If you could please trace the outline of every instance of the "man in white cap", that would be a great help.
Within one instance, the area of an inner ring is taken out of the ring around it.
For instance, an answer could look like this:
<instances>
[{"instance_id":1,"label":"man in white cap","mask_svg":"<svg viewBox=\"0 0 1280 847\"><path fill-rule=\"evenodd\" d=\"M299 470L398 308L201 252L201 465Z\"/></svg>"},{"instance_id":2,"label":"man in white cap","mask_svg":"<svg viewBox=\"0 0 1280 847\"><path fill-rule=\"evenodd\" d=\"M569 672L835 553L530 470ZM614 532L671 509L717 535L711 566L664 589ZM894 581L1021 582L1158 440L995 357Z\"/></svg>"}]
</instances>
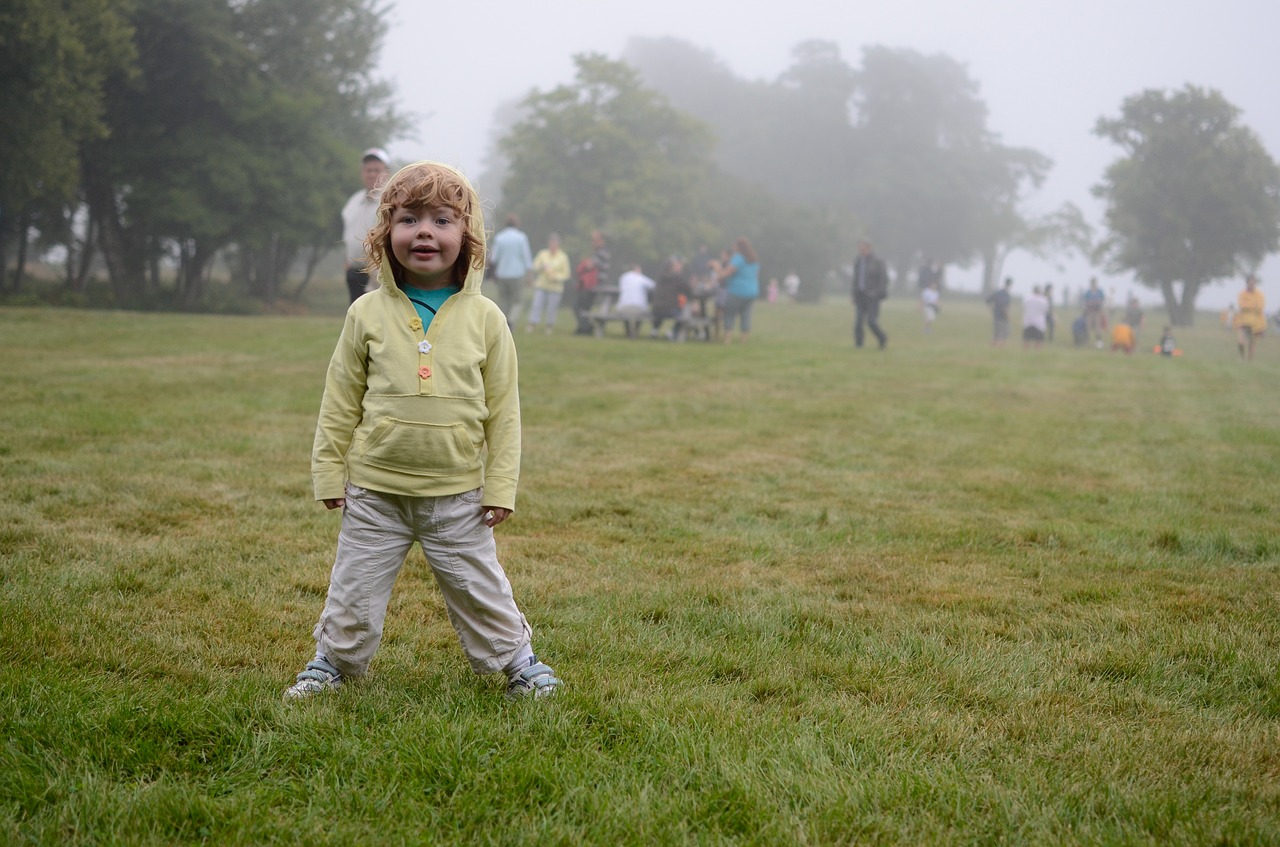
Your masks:
<instances>
[{"instance_id":1,"label":"man in white cap","mask_svg":"<svg viewBox=\"0 0 1280 847\"><path fill-rule=\"evenodd\" d=\"M374 147L364 151L362 155L361 174L363 189L354 193L343 207L342 214L346 277L351 303L365 293L369 279L365 269L364 240L374 224L381 188L388 178L390 161L387 152L381 148Z\"/></svg>"}]
</instances>

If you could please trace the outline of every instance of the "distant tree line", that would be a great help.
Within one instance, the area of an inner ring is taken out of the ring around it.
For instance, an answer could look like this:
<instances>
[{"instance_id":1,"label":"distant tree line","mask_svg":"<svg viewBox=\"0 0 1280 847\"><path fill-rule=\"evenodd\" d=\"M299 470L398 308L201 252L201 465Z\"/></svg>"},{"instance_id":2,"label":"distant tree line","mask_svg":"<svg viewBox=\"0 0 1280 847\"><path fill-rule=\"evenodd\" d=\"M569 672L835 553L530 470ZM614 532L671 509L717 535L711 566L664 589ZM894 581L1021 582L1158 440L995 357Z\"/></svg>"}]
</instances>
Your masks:
<instances>
[{"instance_id":1,"label":"distant tree line","mask_svg":"<svg viewBox=\"0 0 1280 847\"><path fill-rule=\"evenodd\" d=\"M833 43L810 40L794 47L792 64L772 83L738 79L712 55L675 39L632 39L623 62L596 55L578 56L575 82L527 96L499 138L502 208L520 211L533 231L605 229L624 259L653 259L667 252L691 252L698 244L723 245L746 233L761 253L764 275L780 276L793 269L810 282L803 291L816 297L825 278L851 262L855 240L870 237L903 286L921 262L932 260L945 264L985 262L987 279L995 280L1004 257L1014 249L1089 251L1091 234L1079 210L1071 205L1039 220L1021 212L1026 197L1046 176L1052 163L1035 150L1007 146L986 126L986 108L965 68L953 59L879 47L866 49L861 67L848 66Z\"/></svg>"},{"instance_id":2,"label":"distant tree line","mask_svg":"<svg viewBox=\"0 0 1280 847\"><path fill-rule=\"evenodd\" d=\"M100 256L110 283L109 301L118 307L201 307L209 297L208 280L215 256L224 258L237 294L264 301L274 300L295 260L309 269L340 237L336 214L349 190L344 179L362 147L386 137L401 121L389 104L390 90L371 76L385 24L374 0L70 0L9 0L0 11L0 163L0 291L20 287L30 245L42 251L62 246L67 292L85 293L93 257Z\"/></svg>"},{"instance_id":3,"label":"distant tree line","mask_svg":"<svg viewBox=\"0 0 1280 847\"><path fill-rule=\"evenodd\" d=\"M560 231L570 252L584 254L591 229L608 233L617 266L727 245L738 235L749 235L762 256L764 278L798 272L811 298L847 269L855 240L869 237L905 286L920 262L982 267L986 287L994 286L1010 253L1078 254L1162 292L1175 323L1188 322L1202 286L1254 268L1280 244L1280 170L1233 106L1213 90L1147 91L1126 100L1119 117L1099 119L1094 131L1124 151L1094 191L1106 204L1106 231L1098 239L1076 205L1033 213L1031 203L1053 164L1039 151L1005 144L987 125L987 108L965 66L950 57L872 45L851 66L834 43L818 40L795 45L790 66L774 80L742 80L713 55L676 39L632 39L621 58L577 55L573 81L499 107L482 196L500 198L498 212L516 211L535 240ZM62 257L68 299L131 307L206 308L224 292L262 302L302 291L319 259L339 240L337 213L349 188L344 178L361 148L394 135L406 122L390 105L392 90L372 76L386 23L378 0L9 0L0 10L0 295L19 289L31 251ZM216 259L232 283L214 292L209 284ZM109 287L90 289L95 261L104 268ZM285 290L286 274L300 266L302 281Z\"/></svg>"},{"instance_id":4,"label":"distant tree line","mask_svg":"<svg viewBox=\"0 0 1280 847\"><path fill-rule=\"evenodd\" d=\"M738 234L749 234L761 254L763 277L798 271L811 297L821 292L820 281L848 266L856 238L871 238L903 287L921 261L983 266L984 288L994 287L1006 256L1020 249L1038 256L1077 253L1163 292L1174 323L1188 323L1201 285L1247 271L1276 249L1280 225L1280 172L1266 150L1220 94L1189 87L1177 93L1145 92L1125 102L1121 119L1100 119L1095 131L1120 145L1128 156L1111 168L1094 192L1108 203L1107 234L1098 241L1078 206L1068 203L1047 213L1032 214L1028 201L1052 168L1049 158L1034 150L1006 145L987 127L987 109L964 65L946 56L876 46L865 48L858 68L846 63L833 43L810 40L794 47L791 66L774 81L744 81L707 51L669 39L632 39L621 62L598 55L577 56L575 81L502 107L490 171L481 179L500 193L502 210L519 211L535 238L553 230L568 234L569 250L586 250L585 237L594 227L608 232L623 263L729 243Z\"/></svg>"}]
</instances>

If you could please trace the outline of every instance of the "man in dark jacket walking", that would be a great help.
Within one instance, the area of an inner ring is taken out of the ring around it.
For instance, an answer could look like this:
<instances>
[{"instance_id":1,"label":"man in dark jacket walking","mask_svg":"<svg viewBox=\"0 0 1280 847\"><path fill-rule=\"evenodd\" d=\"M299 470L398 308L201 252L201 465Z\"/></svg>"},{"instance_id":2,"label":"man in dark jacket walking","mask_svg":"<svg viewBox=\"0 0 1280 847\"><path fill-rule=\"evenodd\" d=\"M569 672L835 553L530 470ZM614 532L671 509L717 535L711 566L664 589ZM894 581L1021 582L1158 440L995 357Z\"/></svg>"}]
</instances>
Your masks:
<instances>
[{"instance_id":1,"label":"man in dark jacket walking","mask_svg":"<svg viewBox=\"0 0 1280 847\"><path fill-rule=\"evenodd\" d=\"M864 324L868 327L877 340L881 350L887 345L887 336L880 327L878 321L881 301L888 295L888 277L884 262L873 254L870 242L864 240L859 243L858 255L854 262L852 294L855 311L854 337L855 347L862 348L864 340Z\"/></svg>"}]
</instances>

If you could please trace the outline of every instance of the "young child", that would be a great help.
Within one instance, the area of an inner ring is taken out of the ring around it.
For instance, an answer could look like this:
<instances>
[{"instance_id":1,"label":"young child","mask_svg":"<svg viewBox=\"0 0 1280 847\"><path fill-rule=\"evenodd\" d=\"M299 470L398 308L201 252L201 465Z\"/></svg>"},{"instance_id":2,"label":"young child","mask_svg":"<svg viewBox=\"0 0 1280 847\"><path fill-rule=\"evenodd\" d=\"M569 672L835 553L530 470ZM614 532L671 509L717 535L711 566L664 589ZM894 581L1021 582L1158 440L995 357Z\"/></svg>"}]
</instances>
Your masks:
<instances>
[{"instance_id":1,"label":"young child","mask_svg":"<svg viewBox=\"0 0 1280 847\"><path fill-rule=\"evenodd\" d=\"M520 455L520 418L515 345L501 309L480 293L486 252L480 203L470 184L457 171L438 163L418 162L399 171L383 189L375 223L366 240L367 260L380 285L351 306L329 366L312 455L313 494L329 509L342 509L341 530L326 603L314 631L317 654L285 694L286 700L300 699L338 688L345 678L365 675L380 641L392 587L414 541L419 542L443 595L449 618L475 673L505 672L508 698L552 695L562 683L531 649L531 628L518 608L498 558L492 529L514 510Z\"/></svg>"},{"instance_id":2,"label":"young child","mask_svg":"<svg viewBox=\"0 0 1280 847\"><path fill-rule=\"evenodd\" d=\"M1122 352L1126 354L1132 354L1135 347L1135 337L1133 329L1128 323L1121 322L1114 325L1111 336L1111 352Z\"/></svg>"},{"instance_id":3,"label":"young child","mask_svg":"<svg viewBox=\"0 0 1280 847\"><path fill-rule=\"evenodd\" d=\"M938 282L930 280L921 292L920 303L923 315L925 333L930 335L939 312L940 294Z\"/></svg>"}]
</instances>

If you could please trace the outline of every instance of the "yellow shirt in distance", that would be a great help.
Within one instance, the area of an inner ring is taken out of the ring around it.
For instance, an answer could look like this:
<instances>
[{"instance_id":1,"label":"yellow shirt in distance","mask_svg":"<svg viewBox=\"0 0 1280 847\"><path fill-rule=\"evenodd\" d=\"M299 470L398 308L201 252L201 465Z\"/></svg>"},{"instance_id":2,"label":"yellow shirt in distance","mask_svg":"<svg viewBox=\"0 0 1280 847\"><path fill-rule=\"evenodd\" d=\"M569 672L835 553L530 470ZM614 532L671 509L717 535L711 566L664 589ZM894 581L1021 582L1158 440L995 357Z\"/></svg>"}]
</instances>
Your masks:
<instances>
[{"instance_id":1,"label":"yellow shirt in distance","mask_svg":"<svg viewBox=\"0 0 1280 847\"><path fill-rule=\"evenodd\" d=\"M1266 321L1264 313L1265 299L1261 289L1256 289L1251 292L1247 289L1239 293L1238 302L1239 311L1235 322L1237 328L1247 328L1257 335L1266 330Z\"/></svg>"}]
</instances>

